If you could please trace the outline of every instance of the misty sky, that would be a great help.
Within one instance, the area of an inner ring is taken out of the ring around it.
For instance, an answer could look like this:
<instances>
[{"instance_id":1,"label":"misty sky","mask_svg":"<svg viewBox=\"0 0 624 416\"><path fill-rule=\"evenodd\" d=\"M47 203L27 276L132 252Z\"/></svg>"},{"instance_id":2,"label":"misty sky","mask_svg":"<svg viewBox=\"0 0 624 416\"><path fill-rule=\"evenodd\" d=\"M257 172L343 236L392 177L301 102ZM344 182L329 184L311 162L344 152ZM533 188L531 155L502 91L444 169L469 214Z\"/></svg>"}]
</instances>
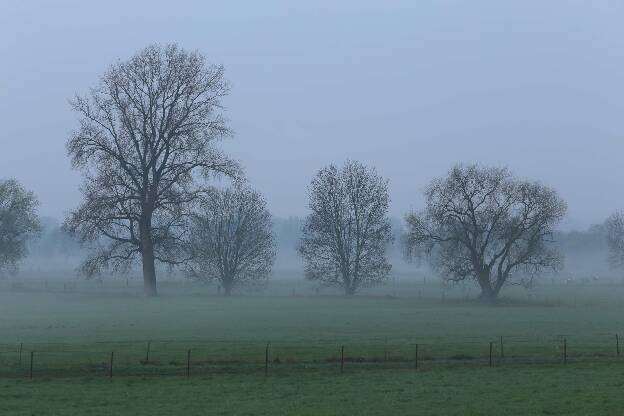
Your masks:
<instances>
[{"instance_id":1,"label":"misty sky","mask_svg":"<svg viewBox=\"0 0 624 416\"><path fill-rule=\"evenodd\" d=\"M508 165L520 176L539 180L558 189L570 207L565 227L580 227L599 222L616 209L624 209L624 2L620 1L360 1L165 2L151 1L1 1L0 11L0 177L15 177L39 195L42 215L60 218L79 202L79 174L71 170L64 144L78 120L66 102L75 94L88 91L112 62L127 58L147 44L177 42L184 48L200 50L211 62L224 64L233 90L225 102L235 137L222 146L245 165L250 182L267 196L273 214L281 216L306 214L306 186L318 168L331 162L341 163L348 157L374 165L391 183L392 215L401 216L406 210L422 208L421 192L432 177L444 174L455 162Z\"/></svg>"}]
</instances>

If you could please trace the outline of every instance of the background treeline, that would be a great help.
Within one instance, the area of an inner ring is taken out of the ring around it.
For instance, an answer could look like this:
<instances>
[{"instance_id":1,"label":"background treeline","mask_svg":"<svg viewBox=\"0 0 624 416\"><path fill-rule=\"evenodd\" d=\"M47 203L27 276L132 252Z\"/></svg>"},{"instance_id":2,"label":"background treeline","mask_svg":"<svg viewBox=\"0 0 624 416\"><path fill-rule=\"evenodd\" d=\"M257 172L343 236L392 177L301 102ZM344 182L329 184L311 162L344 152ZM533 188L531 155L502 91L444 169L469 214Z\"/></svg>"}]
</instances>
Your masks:
<instances>
[{"instance_id":1,"label":"background treeline","mask_svg":"<svg viewBox=\"0 0 624 416\"><path fill-rule=\"evenodd\" d=\"M602 224L596 224L584 230L575 230L557 231L554 236L554 245L565 255L564 268L554 277L564 280L580 281L597 278L616 277L617 272L611 269L607 262L608 251L606 235L606 227ZM28 255L22 266L22 275L34 270L44 270L52 275L57 271L73 272L86 255L86 250L80 247L77 241L62 229L60 220L44 216L41 220L42 229L40 237L29 242ZM272 218L277 252L275 271L299 271L303 269L303 263L296 250L301 234L304 218L296 216L285 218ZM403 222L398 217L391 217L392 229L394 241L390 246L387 253L394 270L398 272L408 272L428 267L426 263L416 264L406 261L400 243L404 230ZM297 274L293 278L301 278Z\"/></svg>"}]
</instances>

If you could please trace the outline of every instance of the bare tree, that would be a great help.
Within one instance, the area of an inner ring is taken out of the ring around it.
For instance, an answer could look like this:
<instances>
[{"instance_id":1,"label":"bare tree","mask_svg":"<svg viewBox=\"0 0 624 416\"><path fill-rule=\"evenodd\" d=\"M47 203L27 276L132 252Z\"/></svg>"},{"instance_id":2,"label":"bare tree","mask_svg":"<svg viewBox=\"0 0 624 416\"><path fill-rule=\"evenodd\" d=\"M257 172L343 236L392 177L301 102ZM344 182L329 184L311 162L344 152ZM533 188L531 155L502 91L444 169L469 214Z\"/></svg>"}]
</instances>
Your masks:
<instances>
[{"instance_id":1,"label":"bare tree","mask_svg":"<svg viewBox=\"0 0 624 416\"><path fill-rule=\"evenodd\" d=\"M199 280L215 280L219 281L226 295L230 295L233 288L252 282L267 280L276 256L271 216L266 207L266 202L259 193L239 185L224 190L213 190L201 205L200 212L193 216L189 244L191 259L187 264L187 271L190 276Z\"/></svg>"},{"instance_id":2,"label":"bare tree","mask_svg":"<svg viewBox=\"0 0 624 416\"><path fill-rule=\"evenodd\" d=\"M16 271L19 262L26 254L26 244L29 239L37 235L40 230L40 222L37 213L38 201L34 194L26 190L14 179L0 180L0 272L7 271Z\"/></svg>"},{"instance_id":3,"label":"bare tree","mask_svg":"<svg viewBox=\"0 0 624 416\"><path fill-rule=\"evenodd\" d=\"M379 176L373 168L367 167L356 161L349 161L340 169L331 165L320 170L309 187L309 207L311 211L307 218L303 228L303 236L300 242L299 251L305 262L305 274L308 279L317 280L325 284L342 287L347 295L352 295L360 288L378 284L387 278L391 268L386 257L386 248L392 240L390 223L387 214L389 204L388 181Z\"/></svg>"},{"instance_id":4,"label":"bare tree","mask_svg":"<svg viewBox=\"0 0 624 416\"><path fill-rule=\"evenodd\" d=\"M239 172L238 165L215 148L215 142L230 134L221 112L221 99L228 93L228 85L223 76L223 67L207 65L203 56L195 52L188 52L173 44L165 47L149 46L127 61L112 65L88 97L77 97L70 103L81 116L80 127L69 139L67 147L73 166L84 173L85 181L82 190L84 202L66 218L65 227L83 242L92 244L93 255L86 260L82 269L89 277L104 268L125 269L139 256L142 263L145 293L149 296L157 295L155 261L171 265L184 261L181 241L186 233L186 221L194 203L206 191L204 180L215 173L235 177Z\"/></svg>"},{"instance_id":5,"label":"bare tree","mask_svg":"<svg viewBox=\"0 0 624 416\"><path fill-rule=\"evenodd\" d=\"M477 165L463 166L458 165L451 170L446 178L434 179L425 193L426 207L424 211L406 215L407 229L404 244L408 257L427 253L433 265L447 280L456 282L474 278L480 287L482 300L494 302L505 283L530 284L534 276L546 268L557 268L561 262L561 255L549 245L554 227L565 214L566 205L555 191L538 183L519 180L506 169L481 167Z\"/></svg>"},{"instance_id":6,"label":"bare tree","mask_svg":"<svg viewBox=\"0 0 624 416\"><path fill-rule=\"evenodd\" d=\"M609 217L606 222L607 240L609 251L608 261L613 268L624 267L624 212L616 212Z\"/></svg>"}]
</instances>

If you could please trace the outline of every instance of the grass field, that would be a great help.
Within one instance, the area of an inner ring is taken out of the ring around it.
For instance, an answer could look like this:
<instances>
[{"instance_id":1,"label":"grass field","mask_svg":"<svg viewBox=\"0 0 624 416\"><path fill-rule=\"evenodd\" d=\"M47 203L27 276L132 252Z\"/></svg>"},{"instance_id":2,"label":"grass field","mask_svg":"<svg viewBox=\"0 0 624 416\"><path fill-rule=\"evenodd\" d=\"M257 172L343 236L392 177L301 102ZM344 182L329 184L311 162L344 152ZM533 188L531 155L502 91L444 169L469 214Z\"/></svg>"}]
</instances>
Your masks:
<instances>
[{"instance_id":1,"label":"grass field","mask_svg":"<svg viewBox=\"0 0 624 416\"><path fill-rule=\"evenodd\" d=\"M274 282L266 288L225 298L217 295L214 288L179 282L164 283L159 298L149 300L140 295L140 287L120 281L92 282L49 281L2 282L0 286L0 414L267 414L550 414L622 414L621 388L624 382L624 366L617 355L615 335L624 333L624 287L618 285L569 286L545 284L529 291L512 287L498 306L484 306L472 300L476 293L472 287L444 287L434 282L397 282L347 299L336 292L316 289L302 283ZM270 342L269 377L264 377L265 347ZM29 352L35 351L34 378L29 380ZM186 379L187 352L192 351L191 379ZM114 378L108 379L110 353L114 351ZM345 370L340 372L340 346L345 346ZM415 344L419 344L419 369L414 370ZM562 341L566 339L567 365L562 364ZM489 342L493 343L493 368L489 367Z\"/></svg>"},{"instance_id":2,"label":"grass field","mask_svg":"<svg viewBox=\"0 0 624 416\"><path fill-rule=\"evenodd\" d=\"M0 381L0 414L7 415L265 415L347 415L355 414L376 415L402 414L409 415L621 415L624 402L621 392L624 385L624 366L575 364L568 366L532 366L493 368L457 368L417 372L401 370L353 371L340 375L312 371L292 373L268 379L255 375L217 375L196 377L190 380L175 378L140 378L132 377L109 380L98 378L82 378Z\"/></svg>"}]
</instances>

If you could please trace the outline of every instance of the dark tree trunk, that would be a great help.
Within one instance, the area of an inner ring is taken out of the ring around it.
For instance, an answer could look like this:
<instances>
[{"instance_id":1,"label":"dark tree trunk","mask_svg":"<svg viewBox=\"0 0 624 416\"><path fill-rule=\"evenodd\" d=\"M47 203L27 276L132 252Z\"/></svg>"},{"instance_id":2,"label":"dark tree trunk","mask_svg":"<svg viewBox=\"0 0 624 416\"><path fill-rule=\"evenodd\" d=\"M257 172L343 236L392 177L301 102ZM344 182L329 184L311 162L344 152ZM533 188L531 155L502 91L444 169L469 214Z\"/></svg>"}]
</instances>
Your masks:
<instances>
[{"instance_id":1,"label":"dark tree trunk","mask_svg":"<svg viewBox=\"0 0 624 416\"><path fill-rule=\"evenodd\" d=\"M490 304L496 304L497 300L497 293L494 293L496 292L489 290L491 291L482 291L479 297L479 299L485 303Z\"/></svg>"},{"instance_id":2,"label":"dark tree trunk","mask_svg":"<svg viewBox=\"0 0 624 416\"><path fill-rule=\"evenodd\" d=\"M224 295L226 296L230 296L231 294L232 289L231 285L224 285Z\"/></svg>"},{"instance_id":3,"label":"dark tree trunk","mask_svg":"<svg viewBox=\"0 0 624 416\"><path fill-rule=\"evenodd\" d=\"M342 274L342 281L346 296L352 296L355 294L356 290L356 285L353 280L355 280L349 272L343 269Z\"/></svg>"},{"instance_id":4,"label":"dark tree trunk","mask_svg":"<svg viewBox=\"0 0 624 416\"><path fill-rule=\"evenodd\" d=\"M226 277L221 280L221 284L224 290L224 295L226 296L230 296L231 294L232 289L234 285L233 283L233 279L229 278Z\"/></svg>"},{"instance_id":5,"label":"dark tree trunk","mask_svg":"<svg viewBox=\"0 0 624 416\"><path fill-rule=\"evenodd\" d=\"M144 283L144 292L146 296L150 297L157 296L156 276L155 265L155 261L154 257L153 248L150 250L143 250L142 256L142 260Z\"/></svg>"},{"instance_id":6,"label":"dark tree trunk","mask_svg":"<svg viewBox=\"0 0 624 416\"><path fill-rule=\"evenodd\" d=\"M146 296L151 297L157 296L156 274L155 265L154 247L151 236L151 224L147 221L145 222L148 223L141 227L141 247L142 263L144 282L144 292Z\"/></svg>"},{"instance_id":7,"label":"dark tree trunk","mask_svg":"<svg viewBox=\"0 0 624 416\"><path fill-rule=\"evenodd\" d=\"M495 304L497 299L498 291L493 288L490 282L489 274L487 275L483 275L478 277L478 282L481 289L481 293L479 297L483 302L490 304Z\"/></svg>"},{"instance_id":8,"label":"dark tree trunk","mask_svg":"<svg viewBox=\"0 0 624 416\"><path fill-rule=\"evenodd\" d=\"M355 295L356 291L355 285L351 284L347 284L346 286L345 284L345 293L347 296L351 296Z\"/></svg>"}]
</instances>

